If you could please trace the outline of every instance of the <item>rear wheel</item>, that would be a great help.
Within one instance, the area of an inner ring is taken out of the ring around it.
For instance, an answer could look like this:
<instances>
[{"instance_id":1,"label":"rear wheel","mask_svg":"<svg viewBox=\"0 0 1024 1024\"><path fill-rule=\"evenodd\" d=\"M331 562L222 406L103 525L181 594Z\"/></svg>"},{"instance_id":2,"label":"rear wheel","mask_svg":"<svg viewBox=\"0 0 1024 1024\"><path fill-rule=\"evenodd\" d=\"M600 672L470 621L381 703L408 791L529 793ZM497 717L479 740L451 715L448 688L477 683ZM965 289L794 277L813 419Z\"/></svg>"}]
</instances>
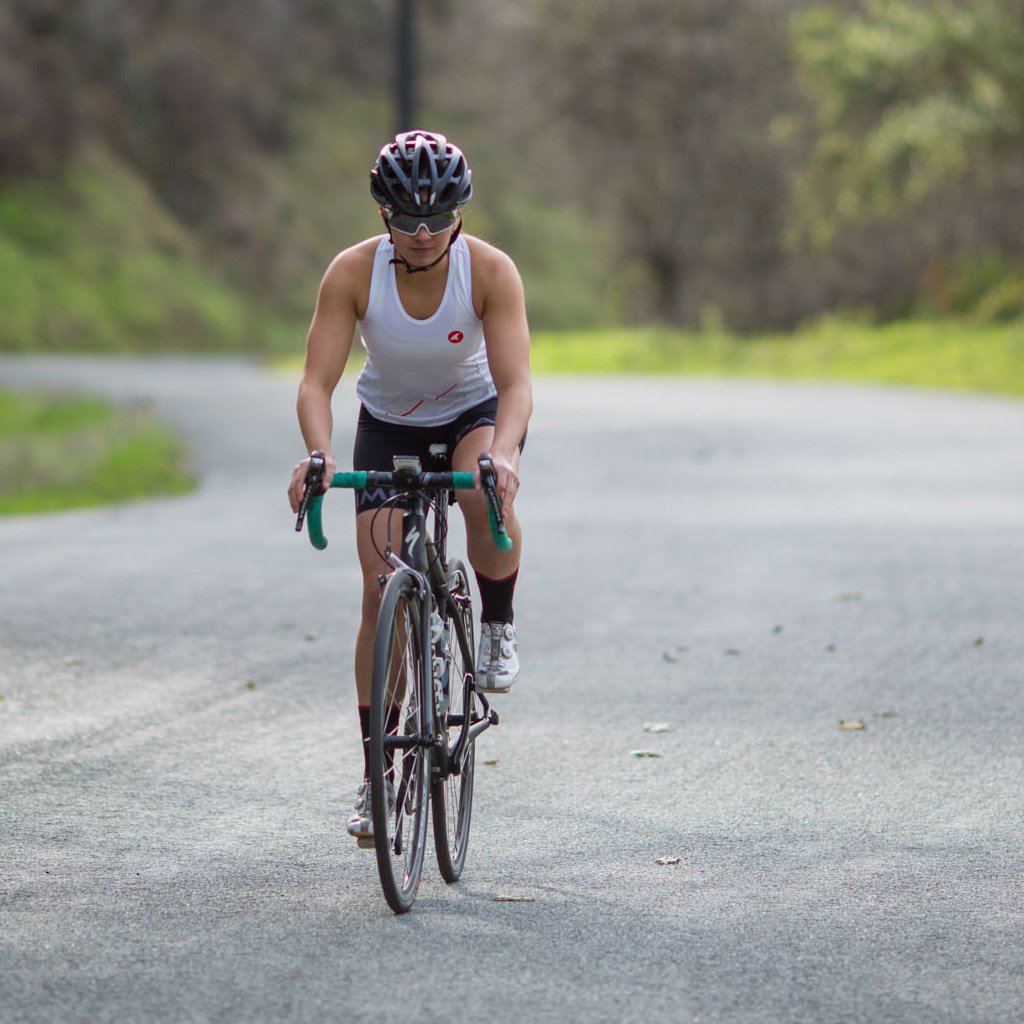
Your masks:
<instances>
[{"instance_id":1,"label":"rear wheel","mask_svg":"<svg viewBox=\"0 0 1024 1024\"><path fill-rule=\"evenodd\" d=\"M453 883L459 879L464 865L468 846L471 817L475 761L475 741L465 744L448 774L442 776L436 767L431 779L434 843L440 873L446 882ZM468 575L461 561L455 560L451 563L447 580L452 602L445 617L446 652L449 676L447 713L438 723L438 734L447 733L447 745L450 750L457 742L467 715L472 715L474 700L467 677L475 668L475 653L473 637L473 617ZM458 640L453 620L455 616L461 618L469 648L465 652Z\"/></svg>"},{"instance_id":2,"label":"rear wheel","mask_svg":"<svg viewBox=\"0 0 1024 1024\"><path fill-rule=\"evenodd\" d=\"M403 913L412 906L421 876L427 839L430 756L428 746L414 741L426 739L430 710L422 653L420 607L415 576L407 572L394 572L384 591L376 633L371 701L369 763L374 841L381 884L387 902L395 913Z\"/></svg>"}]
</instances>

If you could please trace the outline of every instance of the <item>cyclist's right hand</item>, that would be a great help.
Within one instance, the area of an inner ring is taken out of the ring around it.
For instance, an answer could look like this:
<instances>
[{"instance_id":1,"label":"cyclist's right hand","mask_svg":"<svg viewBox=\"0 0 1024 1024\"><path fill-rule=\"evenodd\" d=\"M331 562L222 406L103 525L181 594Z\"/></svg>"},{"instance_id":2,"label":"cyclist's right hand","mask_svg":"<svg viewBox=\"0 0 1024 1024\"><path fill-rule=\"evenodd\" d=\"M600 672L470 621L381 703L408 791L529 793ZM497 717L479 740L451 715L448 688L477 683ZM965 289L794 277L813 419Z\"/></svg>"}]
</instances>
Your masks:
<instances>
[{"instance_id":1,"label":"cyclist's right hand","mask_svg":"<svg viewBox=\"0 0 1024 1024\"><path fill-rule=\"evenodd\" d=\"M307 475L311 460L311 456L302 460L294 467L288 487L288 496L292 512L297 514L303 499ZM328 490L336 469L335 462L330 454L325 454L326 465L321 492L322 494Z\"/></svg>"}]
</instances>

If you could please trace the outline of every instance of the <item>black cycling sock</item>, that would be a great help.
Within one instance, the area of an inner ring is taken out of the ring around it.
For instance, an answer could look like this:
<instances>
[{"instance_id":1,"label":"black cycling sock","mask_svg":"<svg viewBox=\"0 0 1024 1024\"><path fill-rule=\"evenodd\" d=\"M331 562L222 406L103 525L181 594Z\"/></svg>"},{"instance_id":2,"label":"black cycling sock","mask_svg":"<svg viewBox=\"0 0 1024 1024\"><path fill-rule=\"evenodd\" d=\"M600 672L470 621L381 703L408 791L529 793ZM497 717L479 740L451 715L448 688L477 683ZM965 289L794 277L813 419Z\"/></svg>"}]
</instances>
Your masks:
<instances>
[{"instance_id":1,"label":"black cycling sock","mask_svg":"<svg viewBox=\"0 0 1024 1024\"><path fill-rule=\"evenodd\" d=\"M512 574L501 580L492 580L475 571L475 573L481 597L481 622L502 622L511 624L514 622L513 599L518 572L518 567Z\"/></svg>"},{"instance_id":2,"label":"black cycling sock","mask_svg":"<svg viewBox=\"0 0 1024 1024\"><path fill-rule=\"evenodd\" d=\"M370 707L365 705L358 705L361 734L363 742L364 770L364 778L369 778L369 756L368 752L370 731ZM396 704L388 708L385 725L385 731L389 734L397 733L402 708ZM385 757L386 771L390 774L393 764L393 750L385 750Z\"/></svg>"},{"instance_id":3,"label":"black cycling sock","mask_svg":"<svg viewBox=\"0 0 1024 1024\"><path fill-rule=\"evenodd\" d=\"M369 778L369 768L368 741L370 733L370 706L358 705L364 762L364 778Z\"/></svg>"}]
</instances>

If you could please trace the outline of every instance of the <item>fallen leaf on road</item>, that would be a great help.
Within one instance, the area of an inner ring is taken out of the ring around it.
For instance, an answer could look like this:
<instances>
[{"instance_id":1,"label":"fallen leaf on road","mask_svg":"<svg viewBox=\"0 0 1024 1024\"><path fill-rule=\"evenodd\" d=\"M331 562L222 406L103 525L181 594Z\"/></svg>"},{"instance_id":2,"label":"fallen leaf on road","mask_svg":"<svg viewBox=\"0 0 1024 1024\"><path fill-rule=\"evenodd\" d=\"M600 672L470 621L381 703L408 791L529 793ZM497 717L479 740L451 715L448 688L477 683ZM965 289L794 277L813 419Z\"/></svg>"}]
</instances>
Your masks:
<instances>
[{"instance_id":1,"label":"fallen leaf on road","mask_svg":"<svg viewBox=\"0 0 1024 1024\"><path fill-rule=\"evenodd\" d=\"M889 710L877 714L877 718L889 719L893 718L898 717L898 712L893 710Z\"/></svg>"},{"instance_id":2,"label":"fallen leaf on road","mask_svg":"<svg viewBox=\"0 0 1024 1024\"><path fill-rule=\"evenodd\" d=\"M742 656L742 651L737 648L727 648L724 652L725 655L734 656Z\"/></svg>"},{"instance_id":3,"label":"fallen leaf on road","mask_svg":"<svg viewBox=\"0 0 1024 1024\"><path fill-rule=\"evenodd\" d=\"M838 649L834 643L830 643L825 646L824 650L829 653L833 653Z\"/></svg>"},{"instance_id":4,"label":"fallen leaf on road","mask_svg":"<svg viewBox=\"0 0 1024 1024\"><path fill-rule=\"evenodd\" d=\"M304 639L308 642L313 642L318 640L318 636L314 634L306 634Z\"/></svg>"},{"instance_id":5,"label":"fallen leaf on road","mask_svg":"<svg viewBox=\"0 0 1024 1024\"><path fill-rule=\"evenodd\" d=\"M979 647L983 645L985 641L985 639L982 635L974 640L974 646Z\"/></svg>"},{"instance_id":6,"label":"fallen leaf on road","mask_svg":"<svg viewBox=\"0 0 1024 1024\"><path fill-rule=\"evenodd\" d=\"M671 727L669 723L646 722L643 726L643 730L647 733L664 733L670 731Z\"/></svg>"},{"instance_id":7,"label":"fallen leaf on road","mask_svg":"<svg viewBox=\"0 0 1024 1024\"><path fill-rule=\"evenodd\" d=\"M863 596L862 592L848 591L837 594L835 599L836 601L849 602L862 600Z\"/></svg>"},{"instance_id":8,"label":"fallen leaf on road","mask_svg":"<svg viewBox=\"0 0 1024 1024\"><path fill-rule=\"evenodd\" d=\"M256 687L256 682L253 680L247 680L245 684L246 688L253 691Z\"/></svg>"},{"instance_id":9,"label":"fallen leaf on road","mask_svg":"<svg viewBox=\"0 0 1024 1024\"><path fill-rule=\"evenodd\" d=\"M663 856L656 859L656 864L663 866L680 864L681 858L677 856Z\"/></svg>"},{"instance_id":10,"label":"fallen leaf on road","mask_svg":"<svg viewBox=\"0 0 1024 1024\"><path fill-rule=\"evenodd\" d=\"M492 898L494 902L511 903L531 903L536 901L534 896L518 895L498 895Z\"/></svg>"},{"instance_id":11,"label":"fallen leaf on road","mask_svg":"<svg viewBox=\"0 0 1024 1024\"><path fill-rule=\"evenodd\" d=\"M660 753L648 750L634 750L630 752L632 757L637 758L659 758L663 756Z\"/></svg>"},{"instance_id":12,"label":"fallen leaf on road","mask_svg":"<svg viewBox=\"0 0 1024 1024\"><path fill-rule=\"evenodd\" d=\"M862 731L866 729L865 723L861 720L853 720L849 721L843 720L839 720L839 729L843 731Z\"/></svg>"},{"instance_id":13,"label":"fallen leaf on road","mask_svg":"<svg viewBox=\"0 0 1024 1024\"><path fill-rule=\"evenodd\" d=\"M676 663L679 659L675 656L667 652L663 652L662 655L663 660L668 663Z\"/></svg>"},{"instance_id":14,"label":"fallen leaf on road","mask_svg":"<svg viewBox=\"0 0 1024 1024\"><path fill-rule=\"evenodd\" d=\"M772 632L776 634L781 634L784 628L782 624L778 624L773 627Z\"/></svg>"},{"instance_id":15,"label":"fallen leaf on road","mask_svg":"<svg viewBox=\"0 0 1024 1024\"><path fill-rule=\"evenodd\" d=\"M493 766L499 763L499 758L494 758L492 759L487 759L483 761L484 765L489 766Z\"/></svg>"}]
</instances>

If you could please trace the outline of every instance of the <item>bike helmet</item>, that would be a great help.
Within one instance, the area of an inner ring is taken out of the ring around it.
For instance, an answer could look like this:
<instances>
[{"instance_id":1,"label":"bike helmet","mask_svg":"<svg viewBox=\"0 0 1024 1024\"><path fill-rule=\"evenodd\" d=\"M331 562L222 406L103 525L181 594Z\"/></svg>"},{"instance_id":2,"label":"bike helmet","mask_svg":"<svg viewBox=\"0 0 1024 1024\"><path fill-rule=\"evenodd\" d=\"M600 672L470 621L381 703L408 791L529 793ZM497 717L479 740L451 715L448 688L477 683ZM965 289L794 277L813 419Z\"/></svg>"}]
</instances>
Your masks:
<instances>
[{"instance_id":1,"label":"bike helmet","mask_svg":"<svg viewBox=\"0 0 1024 1024\"><path fill-rule=\"evenodd\" d=\"M421 130L402 132L382 148L370 175L370 189L372 197L379 205L395 212L414 215L427 215L452 211L469 201L472 195L472 173L461 150L440 134Z\"/></svg>"}]
</instances>

